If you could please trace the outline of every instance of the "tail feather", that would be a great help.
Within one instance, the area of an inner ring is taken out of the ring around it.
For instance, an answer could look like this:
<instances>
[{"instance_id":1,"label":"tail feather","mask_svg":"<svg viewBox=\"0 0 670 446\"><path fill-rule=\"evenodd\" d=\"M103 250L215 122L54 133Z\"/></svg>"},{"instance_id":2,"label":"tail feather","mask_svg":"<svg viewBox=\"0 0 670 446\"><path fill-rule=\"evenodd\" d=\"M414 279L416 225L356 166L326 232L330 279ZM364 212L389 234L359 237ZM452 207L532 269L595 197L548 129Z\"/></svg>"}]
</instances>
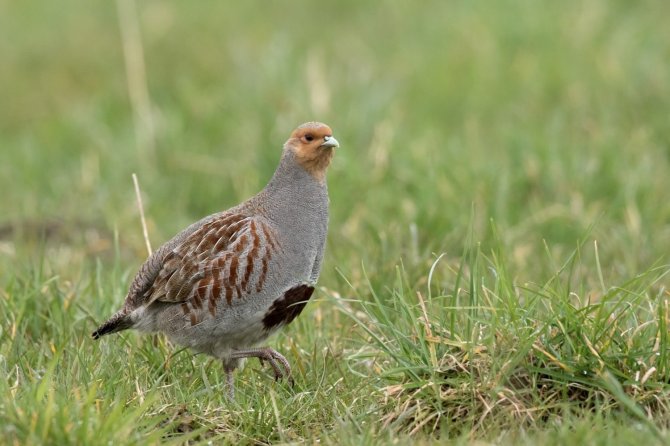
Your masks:
<instances>
[{"instance_id":1,"label":"tail feather","mask_svg":"<svg viewBox=\"0 0 670 446\"><path fill-rule=\"evenodd\" d=\"M112 317L100 326L97 330L92 333L92 337L96 340L105 335L132 328L133 324L128 314L122 310L113 315Z\"/></svg>"}]
</instances>

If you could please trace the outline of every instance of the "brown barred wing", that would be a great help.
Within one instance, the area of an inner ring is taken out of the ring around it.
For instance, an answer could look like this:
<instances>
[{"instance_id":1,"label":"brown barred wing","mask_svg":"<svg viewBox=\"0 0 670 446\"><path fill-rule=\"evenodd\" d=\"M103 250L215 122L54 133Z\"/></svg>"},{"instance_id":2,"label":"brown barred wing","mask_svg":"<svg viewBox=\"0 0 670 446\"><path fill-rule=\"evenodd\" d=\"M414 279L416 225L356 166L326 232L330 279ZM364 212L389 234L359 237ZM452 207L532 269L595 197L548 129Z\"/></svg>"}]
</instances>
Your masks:
<instances>
[{"instance_id":1,"label":"brown barred wing","mask_svg":"<svg viewBox=\"0 0 670 446\"><path fill-rule=\"evenodd\" d=\"M193 323L194 316L192 310L206 310L215 315L218 301L224 299L231 306L234 299L244 297L262 290L266 280L270 261L280 248L278 244L271 224L262 217L251 217L240 214L227 214L218 219L208 223L195 232L169 254L150 291L149 301L181 303L184 313L190 315Z\"/></svg>"}]
</instances>

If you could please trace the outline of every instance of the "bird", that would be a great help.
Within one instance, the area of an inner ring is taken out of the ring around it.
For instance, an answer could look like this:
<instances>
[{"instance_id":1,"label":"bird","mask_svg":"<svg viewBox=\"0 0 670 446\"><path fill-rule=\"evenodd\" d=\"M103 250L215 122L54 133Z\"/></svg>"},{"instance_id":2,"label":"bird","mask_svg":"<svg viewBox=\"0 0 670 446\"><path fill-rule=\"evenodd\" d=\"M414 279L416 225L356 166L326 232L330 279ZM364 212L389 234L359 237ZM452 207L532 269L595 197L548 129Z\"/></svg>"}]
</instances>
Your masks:
<instances>
[{"instance_id":1,"label":"bird","mask_svg":"<svg viewBox=\"0 0 670 446\"><path fill-rule=\"evenodd\" d=\"M271 365L276 381L285 377L292 385L291 368L286 358L274 349L260 345L270 336L293 321L303 310L314 291L322 267L329 219L329 201L326 173L339 143L328 125L318 122L307 122L297 127L284 144L278 167L265 187L256 195L230 209L207 216L187 227L152 253L139 269L129 287L123 306L91 334L94 339L131 328L146 333L163 332L173 343L222 360L229 397L234 398L234 372L246 358L256 358Z\"/></svg>"}]
</instances>

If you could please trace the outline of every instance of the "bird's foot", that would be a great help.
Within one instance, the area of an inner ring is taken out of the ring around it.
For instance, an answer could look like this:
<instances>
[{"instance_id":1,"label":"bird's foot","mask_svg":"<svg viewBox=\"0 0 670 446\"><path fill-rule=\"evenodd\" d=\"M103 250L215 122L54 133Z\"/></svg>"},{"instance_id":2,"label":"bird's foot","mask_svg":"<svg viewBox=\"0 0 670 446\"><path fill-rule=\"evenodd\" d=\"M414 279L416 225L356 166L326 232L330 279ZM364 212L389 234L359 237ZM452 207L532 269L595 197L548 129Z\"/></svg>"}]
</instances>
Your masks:
<instances>
[{"instance_id":1,"label":"bird's foot","mask_svg":"<svg viewBox=\"0 0 670 446\"><path fill-rule=\"evenodd\" d=\"M291 374L291 368L285 357L276 351L268 347L258 348L234 351L231 357L233 359L237 359L255 357L259 359L262 365L267 361L273 370L276 382L277 381L282 378L286 378L290 385L294 386L294 381Z\"/></svg>"}]
</instances>

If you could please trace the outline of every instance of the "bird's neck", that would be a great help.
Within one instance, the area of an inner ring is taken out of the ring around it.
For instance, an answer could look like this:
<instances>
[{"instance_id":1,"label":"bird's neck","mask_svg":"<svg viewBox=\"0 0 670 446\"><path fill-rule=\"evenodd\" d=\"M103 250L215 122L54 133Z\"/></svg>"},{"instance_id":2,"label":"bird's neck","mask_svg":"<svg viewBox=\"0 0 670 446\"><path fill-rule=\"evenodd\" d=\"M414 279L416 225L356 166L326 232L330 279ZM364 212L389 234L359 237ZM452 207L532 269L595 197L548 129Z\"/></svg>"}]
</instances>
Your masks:
<instances>
[{"instance_id":1,"label":"bird's neck","mask_svg":"<svg viewBox=\"0 0 670 446\"><path fill-rule=\"evenodd\" d=\"M272 178L264 189L256 197L263 202L263 206L269 217L289 221L295 220L298 211L302 217L310 217L320 214L327 213L328 203L328 193L325 177L321 181L300 165L291 151L285 151L277 168Z\"/></svg>"},{"instance_id":2,"label":"bird's neck","mask_svg":"<svg viewBox=\"0 0 670 446\"><path fill-rule=\"evenodd\" d=\"M291 189L298 193L303 192L308 195L327 189L324 168L323 175L314 175L314 172L304 165L296 154L290 150L285 150L280 161L279 165L270 181L265 189L276 191L287 189Z\"/></svg>"}]
</instances>

